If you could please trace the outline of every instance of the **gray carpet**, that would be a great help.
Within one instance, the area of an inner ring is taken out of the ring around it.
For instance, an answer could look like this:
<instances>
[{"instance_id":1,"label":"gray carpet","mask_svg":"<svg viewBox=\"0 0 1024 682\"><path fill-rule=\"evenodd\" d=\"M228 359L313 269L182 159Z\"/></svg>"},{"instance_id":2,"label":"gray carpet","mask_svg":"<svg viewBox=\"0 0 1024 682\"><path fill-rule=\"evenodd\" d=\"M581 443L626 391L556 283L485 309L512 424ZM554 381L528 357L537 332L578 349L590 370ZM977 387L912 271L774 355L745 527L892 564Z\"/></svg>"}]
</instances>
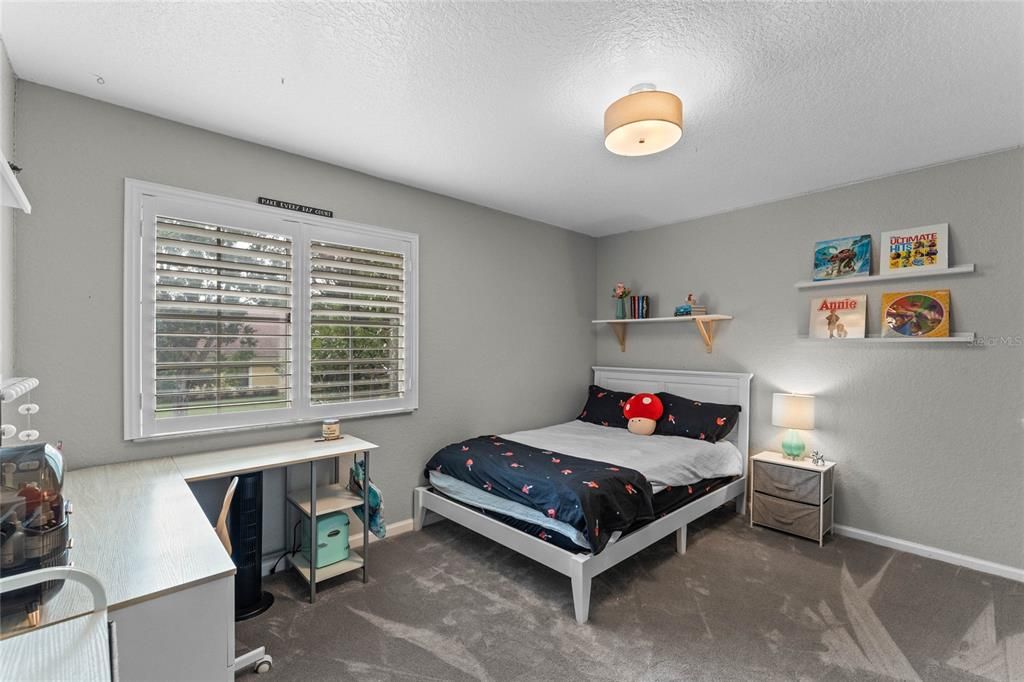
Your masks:
<instances>
[{"instance_id":1,"label":"gray carpet","mask_svg":"<svg viewBox=\"0 0 1024 682\"><path fill-rule=\"evenodd\" d=\"M671 536L600 576L594 581L590 624L580 627L573 619L569 580L448 521L372 545L370 583L364 586L354 574L325 583L315 606L304 601L305 585L288 571L266 580L278 601L268 613L237 626L239 648L264 643L275 659L275 669L259 680L672 680L821 679L1024 680L1024 585L841 537L827 541L824 547L763 528L751 529L726 507L690 526L688 554L675 556Z\"/></svg>"}]
</instances>

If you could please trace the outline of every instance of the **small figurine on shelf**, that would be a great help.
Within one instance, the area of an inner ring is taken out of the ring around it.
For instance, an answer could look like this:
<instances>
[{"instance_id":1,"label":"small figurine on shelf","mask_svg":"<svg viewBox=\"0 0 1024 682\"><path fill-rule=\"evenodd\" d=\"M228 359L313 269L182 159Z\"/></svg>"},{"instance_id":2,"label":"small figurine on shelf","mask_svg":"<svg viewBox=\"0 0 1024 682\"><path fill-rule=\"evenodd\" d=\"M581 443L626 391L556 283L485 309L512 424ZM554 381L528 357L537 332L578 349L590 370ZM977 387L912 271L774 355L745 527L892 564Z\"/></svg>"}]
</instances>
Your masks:
<instances>
[{"instance_id":1,"label":"small figurine on shelf","mask_svg":"<svg viewBox=\"0 0 1024 682\"><path fill-rule=\"evenodd\" d=\"M696 297L693 293L689 293L685 302L690 306L692 315L707 315L707 310L706 306L699 305Z\"/></svg>"},{"instance_id":2,"label":"small figurine on shelf","mask_svg":"<svg viewBox=\"0 0 1024 682\"><path fill-rule=\"evenodd\" d=\"M811 458L812 462L815 466L822 467L825 465L825 460L823 455L818 450L814 450L811 454Z\"/></svg>"},{"instance_id":3,"label":"small figurine on shelf","mask_svg":"<svg viewBox=\"0 0 1024 682\"><path fill-rule=\"evenodd\" d=\"M616 319L626 319L626 314L625 299L629 297L631 293L631 289L625 286L624 282L617 282L614 287L612 296L616 301Z\"/></svg>"}]
</instances>

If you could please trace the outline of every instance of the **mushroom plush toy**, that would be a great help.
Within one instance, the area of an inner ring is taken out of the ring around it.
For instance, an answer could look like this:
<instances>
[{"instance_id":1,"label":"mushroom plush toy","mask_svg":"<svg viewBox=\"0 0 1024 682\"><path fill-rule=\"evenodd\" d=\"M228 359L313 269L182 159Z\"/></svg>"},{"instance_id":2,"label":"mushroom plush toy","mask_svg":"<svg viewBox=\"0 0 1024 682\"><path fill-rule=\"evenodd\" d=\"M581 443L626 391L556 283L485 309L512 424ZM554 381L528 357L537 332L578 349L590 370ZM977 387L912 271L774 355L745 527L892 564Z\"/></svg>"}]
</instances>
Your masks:
<instances>
[{"instance_id":1,"label":"mushroom plush toy","mask_svg":"<svg viewBox=\"0 0 1024 682\"><path fill-rule=\"evenodd\" d=\"M656 395L648 393L641 393L632 396L626 402L622 412L628 421L628 430L632 433L639 435L648 436L654 433L657 421L662 415L664 410L662 402Z\"/></svg>"}]
</instances>

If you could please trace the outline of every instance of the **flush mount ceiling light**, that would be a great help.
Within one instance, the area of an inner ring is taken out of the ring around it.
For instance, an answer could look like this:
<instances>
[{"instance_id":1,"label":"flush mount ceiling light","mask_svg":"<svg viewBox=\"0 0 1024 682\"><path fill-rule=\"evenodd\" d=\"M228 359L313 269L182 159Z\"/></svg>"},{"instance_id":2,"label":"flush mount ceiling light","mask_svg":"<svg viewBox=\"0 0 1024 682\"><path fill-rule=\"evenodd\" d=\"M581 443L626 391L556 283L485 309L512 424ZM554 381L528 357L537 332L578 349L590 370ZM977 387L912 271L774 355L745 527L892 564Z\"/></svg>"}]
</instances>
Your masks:
<instances>
[{"instance_id":1,"label":"flush mount ceiling light","mask_svg":"<svg viewBox=\"0 0 1024 682\"><path fill-rule=\"evenodd\" d=\"M661 152L673 146L682 136L683 110L681 100L672 93L657 90L653 83L641 83L630 89L630 94L617 100L607 108L604 119L605 145L608 150L618 155L629 156L641 156Z\"/></svg>"}]
</instances>

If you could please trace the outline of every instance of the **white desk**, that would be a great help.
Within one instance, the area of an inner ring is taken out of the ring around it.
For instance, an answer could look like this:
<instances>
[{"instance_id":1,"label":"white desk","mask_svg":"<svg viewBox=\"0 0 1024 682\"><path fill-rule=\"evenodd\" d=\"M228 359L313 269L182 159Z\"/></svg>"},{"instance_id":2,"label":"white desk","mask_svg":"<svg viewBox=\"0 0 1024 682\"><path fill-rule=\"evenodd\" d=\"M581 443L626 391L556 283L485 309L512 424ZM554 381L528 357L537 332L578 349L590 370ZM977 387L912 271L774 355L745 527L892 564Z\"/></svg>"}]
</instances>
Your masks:
<instances>
[{"instance_id":1,"label":"white desk","mask_svg":"<svg viewBox=\"0 0 1024 682\"><path fill-rule=\"evenodd\" d=\"M121 679L126 680L232 680L234 662L234 566L187 483L326 459L377 449L376 445L348 435L338 440L318 443L310 439L178 457L153 459L72 470L65 475L63 494L73 505L69 531L74 541L71 557L75 566L95 573L107 591L109 617L117 623ZM76 585L66 585L42 610L43 623L59 622L92 611L91 594ZM6 636L19 631L9 622L4 622Z\"/></svg>"}]
</instances>

